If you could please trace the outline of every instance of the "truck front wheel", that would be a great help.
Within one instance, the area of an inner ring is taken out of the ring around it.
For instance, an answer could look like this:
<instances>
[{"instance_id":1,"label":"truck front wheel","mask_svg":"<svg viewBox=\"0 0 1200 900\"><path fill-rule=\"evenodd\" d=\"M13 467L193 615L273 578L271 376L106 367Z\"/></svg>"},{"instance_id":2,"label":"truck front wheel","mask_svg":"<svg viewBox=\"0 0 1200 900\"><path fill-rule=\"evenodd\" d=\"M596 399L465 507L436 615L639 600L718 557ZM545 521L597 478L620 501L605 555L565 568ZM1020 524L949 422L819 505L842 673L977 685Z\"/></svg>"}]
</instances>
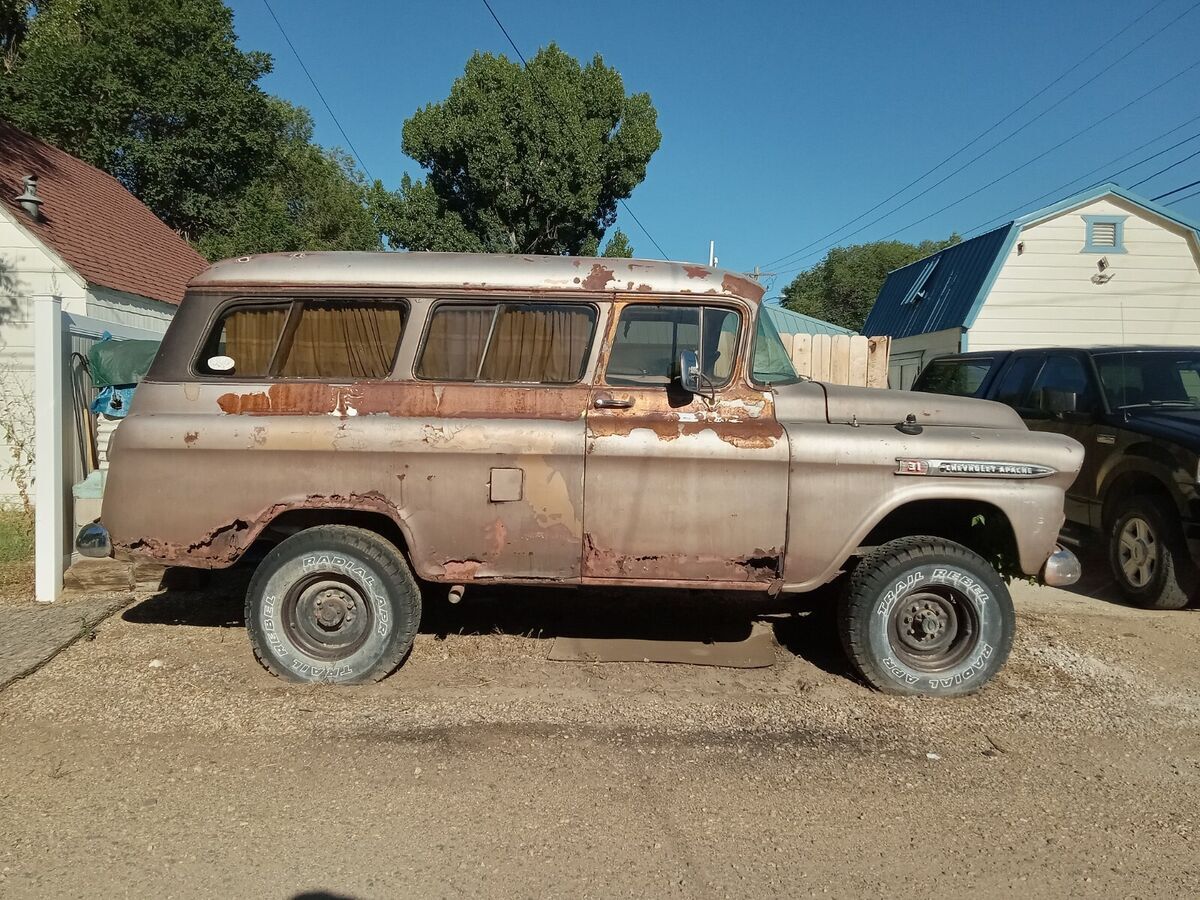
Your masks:
<instances>
[{"instance_id":1,"label":"truck front wheel","mask_svg":"<svg viewBox=\"0 0 1200 900\"><path fill-rule=\"evenodd\" d=\"M838 623L841 640L851 664L869 685L886 693L956 696L976 691L1002 667L1010 652L1015 629L1015 615L1008 590L993 568L981 556L955 542L931 536L914 536L891 541L866 553L850 575L840 600Z\"/></svg>"},{"instance_id":2,"label":"truck front wheel","mask_svg":"<svg viewBox=\"0 0 1200 900\"><path fill-rule=\"evenodd\" d=\"M392 544L370 531L342 525L325 525L298 532L273 548L258 566L247 591L245 617L255 656L273 674L298 682L358 683L382 680L403 662L412 645L421 615L420 591L401 554Z\"/></svg>"}]
</instances>

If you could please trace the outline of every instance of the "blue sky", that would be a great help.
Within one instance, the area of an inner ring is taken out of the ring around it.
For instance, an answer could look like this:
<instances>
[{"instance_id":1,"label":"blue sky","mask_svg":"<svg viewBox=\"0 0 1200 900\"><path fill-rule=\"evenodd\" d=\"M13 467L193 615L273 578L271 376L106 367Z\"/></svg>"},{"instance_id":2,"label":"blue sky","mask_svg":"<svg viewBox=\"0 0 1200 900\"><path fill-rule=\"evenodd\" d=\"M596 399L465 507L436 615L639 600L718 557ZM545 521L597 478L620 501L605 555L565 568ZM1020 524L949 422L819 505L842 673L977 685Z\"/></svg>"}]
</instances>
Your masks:
<instances>
[{"instance_id":1,"label":"blue sky","mask_svg":"<svg viewBox=\"0 0 1200 900\"><path fill-rule=\"evenodd\" d=\"M584 4L522 0L491 0L498 14L527 58L551 40L585 61L597 53L622 73L627 90L651 93L664 142L628 203L672 259L704 260L713 238L722 267L779 271L776 290L840 236L852 243L889 236L915 241L970 230L1076 178L1188 121L1196 120L1081 182L1080 186L1194 135L1194 139L1116 179L1127 187L1200 149L1200 65L1125 110L1121 107L1200 60L1200 4L1195 0L975 0L968 2L719 3L699 0L686 4L614 1ZM429 2L272 0L273 7L372 176L394 187L403 173L421 174L400 148L401 123L418 107L443 98L473 50L513 54L480 0ZM345 144L260 0L231 0L240 44L272 53L276 66L263 87L311 109L320 143ZM1104 48L1053 88L921 183L828 240L816 241L912 181L1104 44ZM940 179L1082 85L1079 91L982 158L877 224L870 222ZM1153 196L1200 179L1200 155L1134 189ZM1114 112L1114 117L1015 174L942 212L936 212ZM619 222L642 257L658 255L638 226L622 213ZM1200 195L1173 208L1200 220ZM811 244L805 253L767 267L774 259ZM1072 192L1063 188L1034 207ZM1117 40L1112 37L1147 12ZM1147 37L1148 43L1117 63Z\"/></svg>"}]
</instances>

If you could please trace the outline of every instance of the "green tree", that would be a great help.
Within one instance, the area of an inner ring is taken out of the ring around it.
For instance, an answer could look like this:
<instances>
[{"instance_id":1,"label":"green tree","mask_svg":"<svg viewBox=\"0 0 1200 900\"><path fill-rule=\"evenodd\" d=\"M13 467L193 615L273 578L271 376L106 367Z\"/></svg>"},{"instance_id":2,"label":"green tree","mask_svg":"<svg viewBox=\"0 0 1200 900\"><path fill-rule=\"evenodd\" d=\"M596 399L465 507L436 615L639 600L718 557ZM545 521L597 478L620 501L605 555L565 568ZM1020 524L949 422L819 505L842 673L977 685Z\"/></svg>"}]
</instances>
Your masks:
<instances>
[{"instance_id":1,"label":"green tree","mask_svg":"<svg viewBox=\"0 0 1200 900\"><path fill-rule=\"evenodd\" d=\"M266 53L240 51L236 45L231 12L220 0L56 0L42 7L27 25L10 13L0 17L12 42L20 40L14 70L0 81L0 116L114 175L160 217L186 237L195 239L230 216L230 207L263 170L274 153L283 127L277 108L257 84L272 66Z\"/></svg>"},{"instance_id":2,"label":"green tree","mask_svg":"<svg viewBox=\"0 0 1200 900\"><path fill-rule=\"evenodd\" d=\"M337 150L325 150L312 143L312 120L307 111L280 100L272 100L285 126L277 153L261 175L238 196L225 220L198 240L198 250L210 259L277 251L351 249L380 250L380 233L369 205L371 190L347 153Z\"/></svg>"},{"instance_id":3,"label":"green tree","mask_svg":"<svg viewBox=\"0 0 1200 900\"><path fill-rule=\"evenodd\" d=\"M612 234L601 255L606 258L632 258L634 255L634 249L630 243L627 235L621 230L617 229Z\"/></svg>"},{"instance_id":4,"label":"green tree","mask_svg":"<svg viewBox=\"0 0 1200 900\"><path fill-rule=\"evenodd\" d=\"M593 249L616 218L617 205L645 178L646 168L661 139L650 97L644 93L626 95L622 78L597 55L586 67L551 43L522 67L502 56L480 53L473 55L445 101L419 109L403 126L403 150L428 171L424 180L404 176L399 190L382 209L385 231L392 245L411 249L563 254Z\"/></svg>"},{"instance_id":5,"label":"green tree","mask_svg":"<svg viewBox=\"0 0 1200 900\"><path fill-rule=\"evenodd\" d=\"M956 233L941 241L924 241L916 245L899 241L881 241L832 249L820 263L796 276L781 292L782 306L856 331L860 330L889 272L957 243L962 239Z\"/></svg>"}]
</instances>

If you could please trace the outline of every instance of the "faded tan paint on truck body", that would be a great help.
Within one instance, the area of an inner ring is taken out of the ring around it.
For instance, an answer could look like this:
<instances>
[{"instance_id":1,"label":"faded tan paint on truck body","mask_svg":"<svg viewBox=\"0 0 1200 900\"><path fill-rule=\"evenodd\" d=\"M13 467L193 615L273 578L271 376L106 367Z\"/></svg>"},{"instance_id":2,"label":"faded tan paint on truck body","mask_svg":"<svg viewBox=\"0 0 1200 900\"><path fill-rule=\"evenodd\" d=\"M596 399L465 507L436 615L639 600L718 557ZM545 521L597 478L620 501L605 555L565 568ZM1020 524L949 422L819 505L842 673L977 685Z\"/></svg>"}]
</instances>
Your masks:
<instances>
[{"instance_id":1,"label":"faded tan paint on truck body","mask_svg":"<svg viewBox=\"0 0 1200 900\"><path fill-rule=\"evenodd\" d=\"M921 499L980 499L1004 512L1017 539L1021 569L1034 575L1051 552L1062 518L1062 498L1083 457L1079 445L1057 436L1030 433L1007 407L981 401L806 383L766 387L752 383L749 362L761 288L751 280L705 267L643 261L429 254L309 254L219 263L195 281L115 441L102 518L117 548L175 565L229 566L283 513L293 510L354 510L381 514L399 526L414 570L428 580L455 583L487 581L648 584L801 591L835 577L878 521L905 502ZM403 297L410 306L398 357L387 380L344 384L194 375L192 362L220 310L233 298ZM588 303L597 310L597 329L581 383L562 387L428 382L414 378L414 360L431 307L436 301L500 297ZM742 315L731 382L712 398L669 395L665 388L606 386L605 363L621 307L647 300L725 306ZM1052 467L1056 474L1034 480L896 476L897 457L1022 461ZM925 430L910 437L894 427L911 413ZM633 403L627 408L596 408L600 395ZM495 499L516 484L520 499Z\"/></svg>"}]
</instances>

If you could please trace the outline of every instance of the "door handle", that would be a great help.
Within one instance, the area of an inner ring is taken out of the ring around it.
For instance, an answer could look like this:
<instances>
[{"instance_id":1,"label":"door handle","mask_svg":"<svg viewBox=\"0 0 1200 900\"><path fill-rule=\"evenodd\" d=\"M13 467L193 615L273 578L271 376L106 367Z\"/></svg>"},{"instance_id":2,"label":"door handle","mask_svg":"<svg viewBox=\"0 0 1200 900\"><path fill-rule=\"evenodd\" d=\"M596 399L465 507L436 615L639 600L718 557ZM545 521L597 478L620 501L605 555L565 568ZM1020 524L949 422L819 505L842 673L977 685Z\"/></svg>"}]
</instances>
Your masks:
<instances>
[{"instance_id":1,"label":"door handle","mask_svg":"<svg viewBox=\"0 0 1200 900\"><path fill-rule=\"evenodd\" d=\"M593 401L594 407L600 409L625 409L632 408L634 404L633 399L624 398L618 399L606 394L600 394L595 397Z\"/></svg>"}]
</instances>

